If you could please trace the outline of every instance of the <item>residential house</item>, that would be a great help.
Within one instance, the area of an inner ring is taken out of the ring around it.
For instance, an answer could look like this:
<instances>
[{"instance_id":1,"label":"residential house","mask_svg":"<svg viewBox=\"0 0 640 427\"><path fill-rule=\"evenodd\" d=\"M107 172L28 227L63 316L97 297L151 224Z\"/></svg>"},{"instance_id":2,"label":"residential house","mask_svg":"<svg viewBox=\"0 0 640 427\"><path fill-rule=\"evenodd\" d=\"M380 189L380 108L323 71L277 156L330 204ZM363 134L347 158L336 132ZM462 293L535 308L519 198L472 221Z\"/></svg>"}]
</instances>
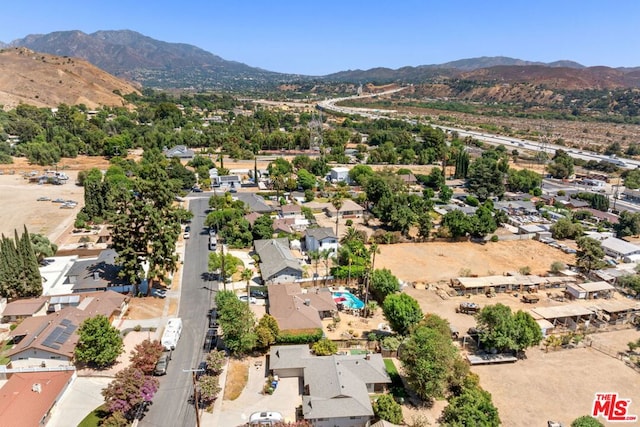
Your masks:
<instances>
[{"instance_id":1,"label":"residential house","mask_svg":"<svg viewBox=\"0 0 640 427\"><path fill-rule=\"evenodd\" d=\"M401 174L397 176L405 183L405 184L409 186L417 184L417 180L416 176L412 173L408 173L410 174Z\"/></svg>"},{"instance_id":2,"label":"residential house","mask_svg":"<svg viewBox=\"0 0 640 427\"><path fill-rule=\"evenodd\" d=\"M313 356L307 345L293 345L291 346L272 346L269 355L269 365L274 375L281 377L302 377L304 385L302 400L302 416L315 427L366 427L372 420L374 416L369 393L381 392L390 382L381 354Z\"/></svg>"},{"instance_id":3,"label":"residential house","mask_svg":"<svg viewBox=\"0 0 640 427\"><path fill-rule=\"evenodd\" d=\"M0 426L45 426L49 420L50 415L69 386L76 378L76 370L58 370L56 371L22 372L11 374L5 384L0 389Z\"/></svg>"},{"instance_id":4,"label":"residential house","mask_svg":"<svg viewBox=\"0 0 640 427\"><path fill-rule=\"evenodd\" d=\"M260 196L253 193L237 193L234 197L238 200L240 200L246 204L251 212L256 212L260 214L271 213L274 209L270 205L266 203L265 199Z\"/></svg>"},{"instance_id":5,"label":"residential house","mask_svg":"<svg viewBox=\"0 0 640 427\"><path fill-rule=\"evenodd\" d=\"M49 303L49 311L56 310L44 316L30 317L23 320L8 336L12 339L14 346L4 354L10 359L11 367L36 367L47 366L51 367L72 365L74 357L74 352L78 339L77 331L82 322L88 318L102 315L106 317L113 323L120 320L127 310L129 297L113 291L103 291L70 296L79 299L79 303L60 305Z\"/></svg>"},{"instance_id":6,"label":"residential house","mask_svg":"<svg viewBox=\"0 0 640 427\"><path fill-rule=\"evenodd\" d=\"M325 208L326 214L330 217L335 217L337 213L341 218L358 218L362 216L364 212L364 208L352 200L350 199L343 199L342 202L343 204L338 213L335 208L332 204L328 204Z\"/></svg>"},{"instance_id":7,"label":"residential house","mask_svg":"<svg viewBox=\"0 0 640 427\"><path fill-rule=\"evenodd\" d=\"M610 237L602 241L601 245L606 255L616 259L619 259L634 255L640 254L640 246L636 245L614 237Z\"/></svg>"},{"instance_id":8,"label":"residential house","mask_svg":"<svg viewBox=\"0 0 640 427\"><path fill-rule=\"evenodd\" d=\"M273 221L273 227L274 233L278 234L280 233L291 234L295 232L294 227L296 222L295 219L290 218L286 219L278 218Z\"/></svg>"},{"instance_id":9,"label":"residential house","mask_svg":"<svg viewBox=\"0 0 640 427\"><path fill-rule=\"evenodd\" d=\"M288 204L280 207L278 213L279 217L283 219L303 219L305 218L300 205L294 204Z\"/></svg>"},{"instance_id":10,"label":"residential house","mask_svg":"<svg viewBox=\"0 0 640 427\"><path fill-rule=\"evenodd\" d=\"M334 183L343 182L350 183L349 174L349 168L345 167L335 167L330 170L329 177L330 182Z\"/></svg>"},{"instance_id":11,"label":"residential house","mask_svg":"<svg viewBox=\"0 0 640 427\"><path fill-rule=\"evenodd\" d=\"M305 247L307 252L313 251L317 251L321 252L325 250L329 251L334 255L336 255L338 250L338 239L334 231L331 227L321 227L319 228L309 228L305 231L304 236Z\"/></svg>"},{"instance_id":12,"label":"residential house","mask_svg":"<svg viewBox=\"0 0 640 427\"><path fill-rule=\"evenodd\" d=\"M337 311L337 306L328 288L316 288L303 292L299 283L286 283L282 284L268 285L269 305L269 314L275 318L281 332L323 329L322 319L332 317Z\"/></svg>"},{"instance_id":13,"label":"residential house","mask_svg":"<svg viewBox=\"0 0 640 427\"><path fill-rule=\"evenodd\" d=\"M262 215L256 212L251 212L245 215L244 214L244 219L247 220L252 227L257 219L261 217Z\"/></svg>"},{"instance_id":14,"label":"residential house","mask_svg":"<svg viewBox=\"0 0 640 427\"><path fill-rule=\"evenodd\" d=\"M184 145L177 145L170 149L164 148L163 153L167 158L192 159L195 155L194 151L188 148Z\"/></svg>"},{"instance_id":15,"label":"residential house","mask_svg":"<svg viewBox=\"0 0 640 427\"><path fill-rule=\"evenodd\" d=\"M7 304L2 312L1 319L1 323L18 322L26 318L36 316L44 316L47 312L49 302L49 298L43 297L37 298L28 298L15 300Z\"/></svg>"},{"instance_id":16,"label":"residential house","mask_svg":"<svg viewBox=\"0 0 640 427\"><path fill-rule=\"evenodd\" d=\"M277 239L262 239L254 241L254 248L260 259L259 267L264 284L284 283L293 282L302 278L303 271L299 260L294 257L289 247L289 242L287 238L281 238Z\"/></svg>"},{"instance_id":17,"label":"residential house","mask_svg":"<svg viewBox=\"0 0 640 427\"><path fill-rule=\"evenodd\" d=\"M111 290L116 292L127 293L132 291L133 285L118 276L121 268L116 262L117 252L111 248L100 252L97 258L89 259L81 259L76 261L66 274L67 279L65 283L71 285L73 292L87 292Z\"/></svg>"}]
</instances>

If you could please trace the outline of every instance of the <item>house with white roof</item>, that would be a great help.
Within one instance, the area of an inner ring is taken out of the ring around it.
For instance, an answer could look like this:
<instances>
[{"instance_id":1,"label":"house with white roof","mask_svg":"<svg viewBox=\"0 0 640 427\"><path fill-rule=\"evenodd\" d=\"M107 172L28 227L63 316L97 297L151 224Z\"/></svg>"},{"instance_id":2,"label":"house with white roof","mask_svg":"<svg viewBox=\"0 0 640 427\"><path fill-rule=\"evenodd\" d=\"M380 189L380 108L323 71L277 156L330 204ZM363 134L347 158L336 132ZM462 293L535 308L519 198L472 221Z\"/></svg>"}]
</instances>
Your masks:
<instances>
[{"instance_id":1,"label":"house with white roof","mask_svg":"<svg viewBox=\"0 0 640 427\"><path fill-rule=\"evenodd\" d=\"M602 241L601 245L606 255L616 259L620 259L628 256L640 254L640 246L636 245L614 237L610 237Z\"/></svg>"}]
</instances>

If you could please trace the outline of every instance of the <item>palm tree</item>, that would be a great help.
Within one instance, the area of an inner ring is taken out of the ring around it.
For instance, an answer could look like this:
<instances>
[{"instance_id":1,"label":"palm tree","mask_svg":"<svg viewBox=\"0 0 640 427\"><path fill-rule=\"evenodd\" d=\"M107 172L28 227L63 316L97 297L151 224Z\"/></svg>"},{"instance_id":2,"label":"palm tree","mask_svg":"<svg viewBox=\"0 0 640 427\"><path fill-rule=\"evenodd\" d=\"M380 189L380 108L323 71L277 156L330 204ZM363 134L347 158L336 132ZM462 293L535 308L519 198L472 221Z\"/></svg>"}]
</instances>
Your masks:
<instances>
[{"instance_id":1,"label":"palm tree","mask_svg":"<svg viewBox=\"0 0 640 427\"><path fill-rule=\"evenodd\" d=\"M320 252L317 250L313 250L308 253L310 258L315 264L314 287L315 286L317 286L318 269L318 265L320 258Z\"/></svg>"},{"instance_id":2,"label":"palm tree","mask_svg":"<svg viewBox=\"0 0 640 427\"><path fill-rule=\"evenodd\" d=\"M320 252L320 257L322 258L323 262L325 265L325 272L324 283L326 287L327 278L329 274L329 258L331 257L332 251L328 249L325 249Z\"/></svg>"},{"instance_id":3,"label":"palm tree","mask_svg":"<svg viewBox=\"0 0 640 427\"><path fill-rule=\"evenodd\" d=\"M342 196L341 195L336 193L331 199L331 203L336 210L336 237L340 236L339 235L339 217L340 209L342 208L343 204Z\"/></svg>"},{"instance_id":4,"label":"palm tree","mask_svg":"<svg viewBox=\"0 0 640 427\"><path fill-rule=\"evenodd\" d=\"M368 304L369 288L372 272L374 271L375 263L375 255L380 252L379 248L377 243L371 243L369 250L369 255L372 257L368 272L366 274L366 279L365 277L366 282L365 295L365 307Z\"/></svg>"},{"instance_id":5,"label":"palm tree","mask_svg":"<svg viewBox=\"0 0 640 427\"><path fill-rule=\"evenodd\" d=\"M249 305L250 302L250 281L253 276L253 272L252 270L248 268L244 268L242 272L241 273L241 279L246 281L247 301Z\"/></svg>"},{"instance_id":6,"label":"palm tree","mask_svg":"<svg viewBox=\"0 0 640 427\"><path fill-rule=\"evenodd\" d=\"M365 243L366 241L366 233L362 230L358 230L354 227L348 227L344 236L340 239L340 243L344 245L351 242L358 241Z\"/></svg>"}]
</instances>

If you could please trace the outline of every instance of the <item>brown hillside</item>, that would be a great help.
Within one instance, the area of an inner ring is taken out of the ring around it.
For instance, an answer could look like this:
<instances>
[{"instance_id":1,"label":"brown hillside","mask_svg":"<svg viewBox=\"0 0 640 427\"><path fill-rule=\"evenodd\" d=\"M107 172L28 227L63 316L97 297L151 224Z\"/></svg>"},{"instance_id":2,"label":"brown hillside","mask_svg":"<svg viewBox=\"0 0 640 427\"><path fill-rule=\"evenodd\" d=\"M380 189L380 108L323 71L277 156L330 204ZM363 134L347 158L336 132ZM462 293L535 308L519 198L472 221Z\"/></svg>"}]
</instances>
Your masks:
<instances>
[{"instance_id":1,"label":"brown hillside","mask_svg":"<svg viewBox=\"0 0 640 427\"><path fill-rule=\"evenodd\" d=\"M520 83L525 82L535 85L543 85L547 87L556 89L560 88L569 90L592 89L611 89L627 87L628 83L622 71L607 67L592 67L580 69L561 67L531 66L497 66L488 68L479 69L461 74L461 78L480 81L491 81L507 83Z\"/></svg>"},{"instance_id":2,"label":"brown hillside","mask_svg":"<svg viewBox=\"0 0 640 427\"><path fill-rule=\"evenodd\" d=\"M22 103L42 107L55 107L62 103L70 105L84 104L89 108L96 108L100 106L128 106L127 101L113 91L118 91L122 94L139 93L136 87L109 74L81 59L57 56L35 52L24 48L0 49L0 104L6 109L11 109Z\"/></svg>"}]
</instances>

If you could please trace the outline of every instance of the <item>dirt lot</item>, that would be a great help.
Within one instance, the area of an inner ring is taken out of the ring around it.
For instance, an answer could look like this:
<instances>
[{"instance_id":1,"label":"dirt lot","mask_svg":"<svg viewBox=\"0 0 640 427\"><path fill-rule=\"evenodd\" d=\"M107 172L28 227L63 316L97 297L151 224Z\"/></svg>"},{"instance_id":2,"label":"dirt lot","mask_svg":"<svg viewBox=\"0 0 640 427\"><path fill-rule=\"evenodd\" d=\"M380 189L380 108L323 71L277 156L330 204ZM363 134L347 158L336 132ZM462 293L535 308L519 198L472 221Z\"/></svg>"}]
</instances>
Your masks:
<instances>
[{"instance_id":1,"label":"dirt lot","mask_svg":"<svg viewBox=\"0 0 640 427\"><path fill-rule=\"evenodd\" d=\"M574 418L589 413L595 392L615 391L637 402L632 405L633 413L640 415L640 380L640 375L616 359L595 350L587 348L544 352L543 346L527 350L527 359L513 364L473 367L472 371L480 375L481 385L492 394L494 403L498 407L503 426L541 426L548 420L560 421L567 427ZM427 290L408 287L404 291L418 300L424 312L436 314L447 319L463 336L469 327L476 326L474 316L454 312L459 302L475 302L482 306L499 302L508 305L514 310L527 310L533 307L508 294L499 294L494 298L474 294L471 298L457 297L443 299L432 289ZM592 334L588 337L597 343L608 347L613 353L626 350L626 342L640 338L640 332L634 329ZM541 300L535 307L562 305L563 303L551 300L541 293ZM431 409L427 415L438 418Z\"/></svg>"},{"instance_id":2,"label":"dirt lot","mask_svg":"<svg viewBox=\"0 0 640 427\"><path fill-rule=\"evenodd\" d=\"M0 206L2 206L2 214L0 224L0 233L9 236L13 236L13 230L17 228L20 233L25 224L30 232L47 235L54 243L60 244L64 234L72 225L76 215L84 203L84 195L83 188L75 185L78 171L95 167L105 168L108 164L106 160L99 158L80 158L74 159L63 159L57 166L59 171L66 173L70 178L65 185L56 185L31 183L21 174L34 172L38 174L43 173L47 168L29 165L24 158L14 158L14 164L6 165L0 165ZM78 204L74 209L61 209L60 204L49 201L37 201L37 198L44 196L54 199L75 200Z\"/></svg>"},{"instance_id":3,"label":"dirt lot","mask_svg":"<svg viewBox=\"0 0 640 427\"><path fill-rule=\"evenodd\" d=\"M376 268L388 268L401 280L408 282L414 282L431 283L443 280L447 281L460 275L461 270L468 269L471 273L481 276L499 274L515 271L524 266L529 266L532 274L545 274L553 261L560 261L567 263L575 263L575 256L566 254L559 250L533 240L490 242L485 245L468 242L439 242L417 243L390 245L379 245L380 253L376 258Z\"/></svg>"}]
</instances>

